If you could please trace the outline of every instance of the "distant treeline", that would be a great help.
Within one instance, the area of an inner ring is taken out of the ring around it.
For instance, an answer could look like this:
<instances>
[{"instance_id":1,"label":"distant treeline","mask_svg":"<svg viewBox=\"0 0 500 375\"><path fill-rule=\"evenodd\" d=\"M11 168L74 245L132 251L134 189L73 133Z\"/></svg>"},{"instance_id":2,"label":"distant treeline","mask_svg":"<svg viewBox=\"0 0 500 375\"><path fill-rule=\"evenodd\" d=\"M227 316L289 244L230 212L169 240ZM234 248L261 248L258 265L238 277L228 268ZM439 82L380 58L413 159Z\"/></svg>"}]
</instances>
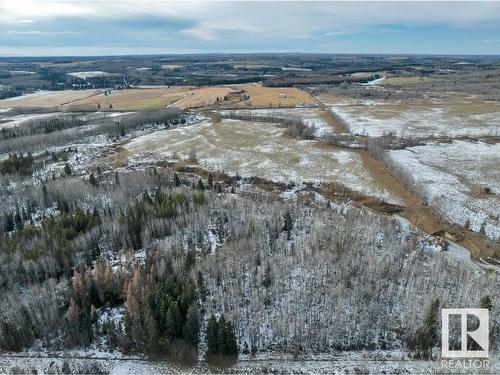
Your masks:
<instances>
[{"instance_id":1,"label":"distant treeline","mask_svg":"<svg viewBox=\"0 0 500 375\"><path fill-rule=\"evenodd\" d=\"M373 78L371 76L370 79L364 78L358 78L346 76L318 76L316 77L289 77L272 79L268 79L263 81L263 85L267 87L289 87L299 85L329 84L340 84L344 82L365 83Z\"/></svg>"},{"instance_id":2,"label":"distant treeline","mask_svg":"<svg viewBox=\"0 0 500 375\"><path fill-rule=\"evenodd\" d=\"M18 96L22 95L22 92L17 90L7 89L9 90L0 90L0 100Z\"/></svg>"}]
</instances>

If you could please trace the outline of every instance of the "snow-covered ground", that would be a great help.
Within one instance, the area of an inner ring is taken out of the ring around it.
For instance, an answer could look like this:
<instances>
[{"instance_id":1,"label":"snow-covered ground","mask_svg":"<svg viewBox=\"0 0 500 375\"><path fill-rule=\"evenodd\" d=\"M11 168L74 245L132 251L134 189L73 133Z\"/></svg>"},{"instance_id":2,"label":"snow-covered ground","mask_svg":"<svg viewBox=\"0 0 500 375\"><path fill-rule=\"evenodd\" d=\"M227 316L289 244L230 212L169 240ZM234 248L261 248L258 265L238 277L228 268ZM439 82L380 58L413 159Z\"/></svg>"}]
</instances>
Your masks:
<instances>
[{"instance_id":1,"label":"snow-covered ground","mask_svg":"<svg viewBox=\"0 0 500 375\"><path fill-rule=\"evenodd\" d=\"M153 161L163 158L177 157L187 159L191 151L195 151L199 164L208 169L223 171L233 175L238 174L243 177L257 176L278 182L336 182L356 191L382 198L389 202L398 203L388 192L377 187L369 173L364 167L360 156L354 151L323 146L315 141L293 139L285 135L286 130L278 126L268 123L224 119L219 124L207 121L191 126L151 133L132 140L126 147L130 153L129 162L143 163L149 159Z\"/></svg>"},{"instance_id":2,"label":"snow-covered ground","mask_svg":"<svg viewBox=\"0 0 500 375\"><path fill-rule=\"evenodd\" d=\"M17 70L9 70L9 73L13 75L34 75L37 73L33 71Z\"/></svg>"},{"instance_id":3,"label":"snow-covered ground","mask_svg":"<svg viewBox=\"0 0 500 375\"><path fill-rule=\"evenodd\" d=\"M278 108L271 108L269 109L241 110L223 110L218 112L224 115L229 115L233 114L238 115L243 115L255 117L271 117L287 119L288 118L300 118L303 122L309 126L315 126L315 135L318 137L333 134L334 130L328 123L321 118L321 110L317 108L288 108L284 109Z\"/></svg>"},{"instance_id":4,"label":"snow-covered ground","mask_svg":"<svg viewBox=\"0 0 500 375\"><path fill-rule=\"evenodd\" d=\"M392 352L386 351L364 352L359 351L338 353L334 355L320 355L295 358L291 356L267 354L259 354L255 356L241 355L235 363L226 362L224 367L204 362L196 364L187 364L163 360L148 360L142 357L127 357L118 352L112 353L106 353L78 351L50 353L5 353L0 355L0 373L12 373L16 370L29 373L36 368L38 374L61 374L68 370L74 373L144 374L162 373L175 374L215 374L220 373L243 374L266 374L270 373L289 374L315 374L319 373L338 374L380 374L385 373L396 374L420 374L443 373L466 374L477 373L496 374L500 367L498 359L494 358L489 360L489 369L485 367L482 371L475 369L459 369L452 372L442 368L440 361L427 361L410 359L405 352Z\"/></svg>"},{"instance_id":5,"label":"snow-covered ground","mask_svg":"<svg viewBox=\"0 0 500 375\"><path fill-rule=\"evenodd\" d=\"M389 156L392 163L399 166L401 170L407 171L412 177L413 183L423 194L427 201L451 221L464 226L468 220L472 230L479 231L484 222L485 234L493 239L500 239L500 224L499 220L500 208L500 144L493 145L481 142L454 141L450 144L442 144L434 143L401 150L390 151ZM483 188L491 188L491 193L487 194Z\"/></svg>"},{"instance_id":6,"label":"snow-covered ground","mask_svg":"<svg viewBox=\"0 0 500 375\"><path fill-rule=\"evenodd\" d=\"M98 77L103 76L111 75L112 74L107 72L101 71L84 71L82 72L72 72L68 73L68 75L83 79Z\"/></svg>"},{"instance_id":7,"label":"snow-covered ground","mask_svg":"<svg viewBox=\"0 0 500 375\"><path fill-rule=\"evenodd\" d=\"M46 94L51 93L51 91L45 90L37 90L36 92L28 94L25 94L17 96L6 98L1 100L1 102L7 102L16 101L21 98L33 98L46 95Z\"/></svg>"},{"instance_id":8,"label":"snow-covered ground","mask_svg":"<svg viewBox=\"0 0 500 375\"><path fill-rule=\"evenodd\" d=\"M368 83L364 83L361 85L367 86L371 86L376 85L384 81L385 79L385 77L381 77L381 78L374 79L370 81L366 82Z\"/></svg>"},{"instance_id":9,"label":"snow-covered ground","mask_svg":"<svg viewBox=\"0 0 500 375\"><path fill-rule=\"evenodd\" d=\"M22 124L31 120L45 120L51 118L57 117L62 113L56 112L54 113L32 114L25 114L13 116L6 116L4 117L0 115L0 129L16 127L22 125Z\"/></svg>"},{"instance_id":10,"label":"snow-covered ground","mask_svg":"<svg viewBox=\"0 0 500 375\"><path fill-rule=\"evenodd\" d=\"M56 112L36 114L25 114L12 116L8 116L8 112L6 110L4 115L2 114L2 110L0 110L0 129L5 128L10 128L20 126L24 124L33 120L45 120L58 117L59 118L64 117L77 116L79 119L87 121L88 120L94 120L101 119L107 117L114 117L126 115L133 113L134 112L104 112L82 113L60 112Z\"/></svg>"},{"instance_id":11,"label":"snow-covered ground","mask_svg":"<svg viewBox=\"0 0 500 375\"><path fill-rule=\"evenodd\" d=\"M477 103L468 107L469 103L464 103L463 107L458 103L451 105L447 103L438 101L425 103L406 103L390 102L379 100L358 100L342 98L326 102L333 111L348 124L351 132L362 135L379 136L391 133L399 137L450 136L465 136L496 135L500 134L500 106L489 103Z\"/></svg>"}]
</instances>

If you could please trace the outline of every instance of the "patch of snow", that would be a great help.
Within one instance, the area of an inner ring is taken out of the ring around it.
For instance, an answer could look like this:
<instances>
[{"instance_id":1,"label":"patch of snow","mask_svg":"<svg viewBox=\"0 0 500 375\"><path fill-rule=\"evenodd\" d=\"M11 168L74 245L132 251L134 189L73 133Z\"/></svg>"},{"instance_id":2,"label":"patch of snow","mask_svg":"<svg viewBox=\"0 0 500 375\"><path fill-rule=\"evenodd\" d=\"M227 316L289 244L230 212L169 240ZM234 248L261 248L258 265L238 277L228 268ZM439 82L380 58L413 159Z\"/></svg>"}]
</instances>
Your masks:
<instances>
[{"instance_id":1,"label":"patch of snow","mask_svg":"<svg viewBox=\"0 0 500 375\"><path fill-rule=\"evenodd\" d=\"M367 86L371 86L376 85L380 83L385 80L385 77L381 77L381 78L374 79L365 83L363 83L360 85Z\"/></svg>"},{"instance_id":2,"label":"patch of snow","mask_svg":"<svg viewBox=\"0 0 500 375\"><path fill-rule=\"evenodd\" d=\"M107 72L101 71L83 71L81 72L71 72L67 73L68 75L83 79L98 77L103 76L107 76L112 74Z\"/></svg>"},{"instance_id":3,"label":"patch of snow","mask_svg":"<svg viewBox=\"0 0 500 375\"><path fill-rule=\"evenodd\" d=\"M464 247L457 244L453 242L449 242L448 250L444 252L445 254L475 270L481 270L481 267L477 263L472 260L470 251Z\"/></svg>"},{"instance_id":4,"label":"patch of snow","mask_svg":"<svg viewBox=\"0 0 500 375\"><path fill-rule=\"evenodd\" d=\"M32 114L26 114L7 117L5 122L0 122L0 129L5 128L9 128L21 126L24 123L33 120L38 120L49 119L61 115L61 112L53 112L55 113Z\"/></svg>"},{"instance_id":5,"label":"patch of snow","mask_svg":"<svg viewBox=\"0 0 500 375\"><path fill-rule=\"evenodd\" d=\"M103 326L111 321L116 325L120 324L124 321L125 315L125 308L123 305L116 307L104 307L97 309L96 313L98 317L97 324Z\"/></svg>"},{"instance_id":6,"label":"patch of snow","mask_svg":"<svg viewBox=\"0 0 500 375\"><path fill-rule=\"evenodd\" d=\"M25 94L18 96L11 97L0 100L0 102L18 101L21 98L31 98L45 95L49 94L54 91L41 90L37 90L36 92L28 94Z\"/></svg>"}]
</instances>

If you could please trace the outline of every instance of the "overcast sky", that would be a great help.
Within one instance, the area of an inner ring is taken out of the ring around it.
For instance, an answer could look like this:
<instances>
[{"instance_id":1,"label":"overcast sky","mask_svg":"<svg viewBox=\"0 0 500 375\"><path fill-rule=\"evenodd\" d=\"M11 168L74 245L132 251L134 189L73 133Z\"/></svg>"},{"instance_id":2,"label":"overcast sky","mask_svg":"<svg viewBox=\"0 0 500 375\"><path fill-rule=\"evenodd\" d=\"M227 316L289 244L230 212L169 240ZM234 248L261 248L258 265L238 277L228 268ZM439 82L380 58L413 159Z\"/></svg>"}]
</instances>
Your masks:
<instances>
[{"instance_id":1,"label":"overcast sky","mask_svg":"<svg viewBox=\"0 0 500 375\"><path fill-rule=\"evenodd\" d=\"M104 1L0 0L0 56L98 55L168 53L244 52L310 52L333 53L500 54L500 2L262 2L244 2L126 1Z\"/></svg>"}]
</instances>

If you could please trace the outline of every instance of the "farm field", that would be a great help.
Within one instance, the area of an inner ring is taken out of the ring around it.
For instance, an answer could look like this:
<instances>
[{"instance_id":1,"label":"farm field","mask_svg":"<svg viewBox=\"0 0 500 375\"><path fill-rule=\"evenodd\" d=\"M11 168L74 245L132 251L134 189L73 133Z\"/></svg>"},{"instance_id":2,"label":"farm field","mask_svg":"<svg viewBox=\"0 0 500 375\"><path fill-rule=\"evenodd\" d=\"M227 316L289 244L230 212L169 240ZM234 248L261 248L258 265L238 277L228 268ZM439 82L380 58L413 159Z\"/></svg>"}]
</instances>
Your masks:
<instances>
[{"instance_id":1,"label":"farm field","mask_svg":"<svg viewBox=\"0 0 500 375\"><path fill-rule=\"evenodd\" d=\"M438 82L438 79L434 78L424 77L408 76L410 77L388 77L380 84L385 85L393 85L397 86L409 84L418 84L423 83Z\"/></svg>"},{"instance_id":2,"label":"farm field","mask_svg":"<svg viewBox=\"0 0 500 375\"><path fill-rule=\"evenodd\" d=\"M260 122L223 119L219 122L205 121L199 124L165 131L159 131L136 138L125 146L129 154L129 160L133 165L134 160L143 161L149 158L153 160L161 157L187 159L194 150L199 164L205 168L234 175L238 174L243 177L257 176L277 182L335 182L355 191L381 198L389 202L398 203L387 191L378 187L374 182L370 174L363 166L360 156L356 152L322 145L315 141L297 140L286 135L286 130L268 123Z\"/></svg>"},{"instance_id":3,"label":"farm field","mask_svg":"<svg viewBox=\"0 0 500 375\"><path fill-rule=\"evenodd\" d=\"M251 83L247 84L233 86L236 88L245 91L245 94L249 96L249 99L238 103L234 106L241 107L255 107L259 108L280 107L291 107L303 105L311 105L316 103L313 98L303 91L293 87L278 88L272 87L265 87L258 83Z\"/></svg>"},{"instance_id":4,"label":"farm field","mask_svg":"<svg viewBox=\"0 0 500 375\"><path fill-rule=\"evenodd\" d=\"M196 88L180 86L171 88L165 87L154 88L154 87L117 90L99 90L95 89L71 91L61 91L41 92L8 99L0 100L0 108L38 107L47 108L55 107L61 110L84 110L95 109L99 103L102 111L124 111L163 108L174 103L177 108L184 109L212 105L216 100L231 92L232 88L219 86L200 88Z\"/></svg>"},{"instance_id":5,"label":"farm field","mask_svg":"<svg viewBox=\"0 0 500 375\"><path fill-rule=\"evenodd\" d=\"M412 101L398 101L355 99L327 96L320 96L320 100L328 106L342 119L347 123L352 132L360 135L379 136L390 133L400 137L457 136L472 136L495 135L500 134L500 104L497 102L480 100L472 97L464 98L453 96L435 99L423 99Z\"/></svg>"},{"instance_id":6,"label":"farm field","mask_svg":"<svg viewBox=\"0 0 500 375\"><path fill-rule=\"evenodd\" d=\"M89 107L96 108L99 103L102 110L135 110L161 108L169 105L182 97L182 93L186 92L190 88L170 88L158 88L115 90L108 91L107 95L103 92L72 102L70 106L75 107Z\"/></svg>"},{"instance_id":7,"label":"farm field","mask_svg":"<svg viewBox=\"0 0 500 375\"><path fill-rule=\"evenodd\" d=\"M179 101L175 102L174 106L181 109L187 109L192 108L209 106L214 104L217 100L218 97L220 101L225 95L227 95L235 89L225 86L215 86L211 87L207 87L199 88L184 92L182 97Z\"/></svg>"},{"instance_id":8,"label":"farm field","mask_svg":"<svg viewBox=\"0 0 500 375\"><path fill-rule=\"evenodd\" d=\"M103 93L77 101L73 102L72 106L89 106L96 107L98 103L103 110L132 110L155 109L163 108L172 105L178 108L185 109L210 105L216 102L217 97L222 97L228 93L231 89L224 87L190 88L192 87L165 87L157 88L150 87L143 88L120 90L113 90L110 94L106 95Z\"/></svg>"},{"instance_id":9,"label":"farm field","mask_svg":"<svg viewBox=\"0 0 500 375\"><path fill-rule=\"evenodd\" d=\"M103 90L93 89L88 90L83 90L43 91L31 94L0 100L0 108L38 107L44 108L60 106L105 92Z\"/></svg>"},{"instance_id":10,"label":"farm field","mask_svg":"<svg viewBox=\"0 0 500 375\"><path fill-rule=\"evenodd\" d=\"M500 163L500 144L475 143L462 141L455 141L449 144L435 143L413 147L403 150L389 151L390 159L403 173L407 173L415 188L420 191L429 204L437 209L452 222L463 225L469 222L469 228L476 232L483 231L489 238L496 240L500 238L500 224L498 215L500 211L500 171L498 167ZM485 192L485 188L489 189L489 193Z\"/></svg>"}]
</instances>

